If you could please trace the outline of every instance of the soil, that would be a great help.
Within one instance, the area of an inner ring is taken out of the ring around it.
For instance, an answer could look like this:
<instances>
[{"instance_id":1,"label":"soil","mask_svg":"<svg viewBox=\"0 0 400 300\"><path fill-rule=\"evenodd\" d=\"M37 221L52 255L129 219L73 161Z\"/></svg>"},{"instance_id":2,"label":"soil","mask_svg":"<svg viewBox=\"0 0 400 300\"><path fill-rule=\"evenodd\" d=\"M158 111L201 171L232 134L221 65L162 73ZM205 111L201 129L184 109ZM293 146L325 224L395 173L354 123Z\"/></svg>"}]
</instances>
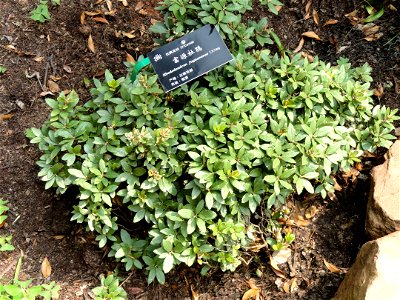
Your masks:
<instances>
[{"instance_id":1,"label":"soil","mask_svg":"<svg viewBox=\"0 0 400 300\"><path fill-rule=\"evenodd\" d=\"M90 288L99 284L98 275L113 271L117 264L106 258L106 253L98 247L93 236L78 225L69 221L71 208L75 200L72 194L60 198L51 190L46 191L37 177L38 168L34 163L41 154L35 145L30 145L24 134L27 127L40 127L50 111L41 95L46 89L47 80L54 80L62 90L76 89L84 103L89 97L83 79L103 76L105 68L118 76L125 76L126 70L123 64L127 52L135 59L151 50L154 36L147 31L150 25L161 18L155 9L156 0L145 1L138 6L139 1L128 1L130 6L124 6L122 1L112 0L115 15L106 15L107 24L86 15L83 26L80 21L82 12L92 12L99 9L108 11L105 1L89 1L79 0L61 1L61 6L51 8L51 20L42 25L28 18L37 1L19 0L2 0L0 4L0 65L7 68L7 72L0 76L0 184L0 199L8 200L10 209L7 224L0 233L13 235L13 243L17 250L11 253L0 253L0 277L12 278L20 252L25 255L20 278L32 278L39 284L53 279L61 286L60 299L90 299ZM332 200L308 199L296 199L291 203L305 207L314 206L318 211L307 226L291 227L297 238L292 245L292 259L282 269L287 279L279 278L269 266L268 250L262 249L248 265L244 264L232 273L217 272L201 277L197 268L180 267L169 274L165 286L154 283L148 287L144 271L136 270L120 276L127 278L123 285L131 299L189 299L197 294L200 299L240 299L249 288L248 280L252 279L261 290L263 299L331 299L343 278L344 272L334 273L327 269L324 260L344 270L351 266L360 247L367 240L364 230L364 217L369 188L369 169L379 162L379 155L363 162L360 176L353 181L342 177L343 190L336 193L337 198ZM339 57L347 57L355 67L368 62L373 69L373 88L377 89L375 103L400 108L400 22L398 2L394 3L398 11L386 7L383 17L376 21L383 36L378 40L366 41L362 31L356 29L345 15L358 9L361 17L365 1L330 1L326 0L314 1L311 7L319 14L318 26L313 17L305 18L306 1L286 0L278 16L274 16L263 7L255 6L249 18L257 19L267 15L270 19L270 26L280 38L285 48L296 49L303 32L314 31L322 40L306 38L302 51L334 64ZM43 279L40 269L45 256L49 259L52 269L51 278ZM289 278L297 278L292 291L285 292ZM89 33L94 41L95 53L89 50L87 44ZM329 19L338 20L336 24L322 26Z\"/></svg>"}]
</instances>

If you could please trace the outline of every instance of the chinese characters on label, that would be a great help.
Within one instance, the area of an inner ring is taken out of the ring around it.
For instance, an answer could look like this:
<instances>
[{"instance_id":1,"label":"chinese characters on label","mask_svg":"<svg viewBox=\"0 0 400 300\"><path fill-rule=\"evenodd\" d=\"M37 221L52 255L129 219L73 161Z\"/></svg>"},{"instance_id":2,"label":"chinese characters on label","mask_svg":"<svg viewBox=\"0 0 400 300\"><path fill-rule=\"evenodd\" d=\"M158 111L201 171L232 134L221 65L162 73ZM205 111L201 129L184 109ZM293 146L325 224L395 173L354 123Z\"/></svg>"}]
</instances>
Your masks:
<instances>
[{"instance_id":1,"label":"chinese characters on label","mask_svg":"<svg viewBox=\"0 0 400 300\"><path fill-rule=\"evenodd\" d=\"M214 26L207 25L201 28L148 54L154 68L165 91L169 91L182 85L232 60L233 58Z\"/></svg>"}]
</instances>

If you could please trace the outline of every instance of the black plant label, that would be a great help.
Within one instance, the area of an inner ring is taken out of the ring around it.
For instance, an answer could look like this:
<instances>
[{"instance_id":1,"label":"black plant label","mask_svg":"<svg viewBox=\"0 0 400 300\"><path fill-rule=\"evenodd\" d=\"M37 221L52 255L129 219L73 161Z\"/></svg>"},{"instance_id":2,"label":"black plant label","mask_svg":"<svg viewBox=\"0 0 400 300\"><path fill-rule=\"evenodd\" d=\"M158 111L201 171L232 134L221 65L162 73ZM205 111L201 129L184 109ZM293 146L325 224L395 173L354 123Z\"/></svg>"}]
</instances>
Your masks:
<instances>
[{"instance_id":1,"label":"black plant label","mask_svg":"<svg viewBox=\"0 0 400 300\"><path fill-rule=\"evenodd\" d=\"M166 92L170 91L203 75L210 71L227 63L233 59L232 55L216 29L214 25L206 25L182 37L155 50L148 54L151 63L158 76L160 82Z\"/></svg>"}]
</instances>

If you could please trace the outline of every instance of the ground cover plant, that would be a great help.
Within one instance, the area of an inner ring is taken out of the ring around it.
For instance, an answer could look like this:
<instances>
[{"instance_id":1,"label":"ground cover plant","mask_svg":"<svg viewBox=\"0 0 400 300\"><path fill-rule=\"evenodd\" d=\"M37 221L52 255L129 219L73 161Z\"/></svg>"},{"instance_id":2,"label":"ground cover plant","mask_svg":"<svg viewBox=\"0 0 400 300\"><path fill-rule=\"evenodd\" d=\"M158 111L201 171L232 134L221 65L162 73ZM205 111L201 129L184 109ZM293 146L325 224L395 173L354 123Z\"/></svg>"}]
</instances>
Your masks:
<instances>
[{"instance_id":1,"label":"ground cover plant","mask_svg":"<svg viewBox=\"0 0 400 300\"><path fill-rule=\"evenodd\" d=\"M281 207L290 194L306 192L320 194L324 197L333 192L333 174L340 170L346 170L359 160L364 151L373 151L379 146L388 147L394 137L390 135L397 112L381 106L373 107L370 70L367 65L353 69L344 58L332 66L316 59L312 63L298 55L274 54L261 46L272 42L265 20L258 24L243 25L239 16L250 7L250 2L227 1L225 6L215 6L201 0L197 6L188 4L185 13L162 5L161 10L167 10L165 24L154 27L162 34L160 41L167 41L205 23L216 22L235 56L234 63L208 75L203 79L164 95L153 70L144 70L133 83L129 75L116 79L107 71L104 82L95 79L91 101L80 106L77 93L62 94L56 99L45 99L52 109L50 118L41 129L32 128L26 134L44 153L38 163L42 169L38 175L46 182L46 188L55 187L60 194L75 184L80 190L80 203L75 206L72 219L84 224L97 235L100 247L111 244L111 255L125 263L126 269L145 268L149 273L148 281L164 282L166 273L181 262L190 265L197 261L205 273L211 266L233 271L241 262L241 255L260 233L254 225L254 216L262 211L269 215L272 207Z\"/></svg>"},{"instance_id":2,"label":"ground cover plant","mask_svg":"<svg viewBox=\"0 0 400 300\"><path fill-rule=\"evenodd\" d=\"M39 23L43 23L50 20L51 16L49 11L49 7L48 2L50 1L44 0L40 0L38 4L31 12L31 19ZM51 0L51 4L54 6L59 6L61 1L62 0Z\"/></svg>"}]
</instances>

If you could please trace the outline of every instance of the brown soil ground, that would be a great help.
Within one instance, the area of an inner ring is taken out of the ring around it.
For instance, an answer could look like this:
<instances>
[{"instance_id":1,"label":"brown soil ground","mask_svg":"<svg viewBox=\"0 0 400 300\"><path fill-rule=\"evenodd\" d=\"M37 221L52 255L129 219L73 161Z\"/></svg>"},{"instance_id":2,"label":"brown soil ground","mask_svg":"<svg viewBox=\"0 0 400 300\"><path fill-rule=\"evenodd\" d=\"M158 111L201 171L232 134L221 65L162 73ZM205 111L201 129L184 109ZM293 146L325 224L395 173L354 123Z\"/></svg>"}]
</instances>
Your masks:
<instances>
[{"instance_id":1,"label":"brown soil ground","mask_svg":"<svg viewBox=\"0 0 400 300\"><path fill-rule=\"evenodd\" d=\"M0 199L8 200L10 208L8 223L0 233L13 234L13 243L18 250L11 253L0 253L0 277L12 278L20 249L25 256L20 278L33 278L37 284L45 282L40 271L42 260L47 256L52 266L51 279L61 285L60 299L91 299L89 289L99 284L98 275L114 270L116 264L106 259L106 253L98 248L94 238L79 226L69 221L74 195L57 197L53 191L44 191L44 185L37 178L38 169L34 162L40 155L36 146L30 145L24 134L26 129L33 126L40 127L50 111L40 94L44 91L48 79L54 79L62 90L76 89L83 102L90 97L83 83L84 78L101 77L107 68L120 77L127 73L123 64L127 51L135 58L150 51L153 37L147 29L160 16L154 9L157 0L143 1L143 8L136 6L139 1L129 0L127 8L118 0L112 0L115 15L105 15L108 24L97 21L86 15L84 26L79 22L83 11L108 10L104 1L63 0L60 7L51 8L51 20L41 25L28 18L37 1L21 0L1 0L0 5L0 64L8 69L0 78L0 115L9 115L7 120L0 120ZM263 299L331 299L344 275L330 272L324 264L324 260L344 269L350 267L360 247L366 240L364 229L364 217L369 187L369 169L379 162L379 158L370 158L362 164L361 174L354 182L348 181L347 188L337 193L337 200L323 200L302 199L302 205L314 205L318 210L308 226L293 227L296 239L292 246L293 255L288 265L282 267L288 279L297 278L297 288L287 294L283 288L285 280L277 277L268 264L268 252L263 248L248 265L244 264L233 273L216 272L202 278L197 268L179 268L170 274L165 285L153 284L147 285L145 273L139 270L120 275L128 279L123 284L131 299L191 299L193 290L202 299L240 299L249 287L247 282L251 277L261 290ZM311 7L319 14L319 26L312 17L305 19L306 1L286 0L279 16L272 16L262 7L254 7L251 18L258 19L268 14L270 25L278 35L287 49L296 49L303 32L313 31L320 36L320 41L306 38L302 51L333 63L341 56L349 58L355 67L367 62L373 67L374 87L384 86L384 92L376 98L376 103L393 107L400 107L400 5L393 2L398 11L387 8L383 17L374 23L380 26L381 38L374 41L366 41L362 31L356 29L344 15L358 9L362 13L366 1L330 1L326 0L314 1ZM87 46L88 34L92 35L96 52L92 53ZM337 20L337 24L322 26L329 19ZM257 277L257 269L263 274ZM129 33L124 36L115 32Z\"/></svg>"}]
</instances>

